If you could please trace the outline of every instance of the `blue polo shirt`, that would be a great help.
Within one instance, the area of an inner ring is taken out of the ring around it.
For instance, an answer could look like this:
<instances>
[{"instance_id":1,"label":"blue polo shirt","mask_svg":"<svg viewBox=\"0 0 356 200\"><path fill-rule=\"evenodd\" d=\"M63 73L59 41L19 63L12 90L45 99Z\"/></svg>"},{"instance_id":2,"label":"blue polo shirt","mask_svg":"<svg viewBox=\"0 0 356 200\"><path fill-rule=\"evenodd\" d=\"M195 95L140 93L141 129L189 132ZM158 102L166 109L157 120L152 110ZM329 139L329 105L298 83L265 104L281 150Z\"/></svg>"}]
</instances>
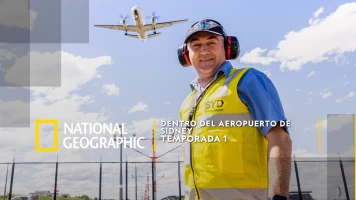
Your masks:
<instances>
[{"instance_id":1,"label":"blue polo shirt","mask_svg":"<svg viewBox=\"0 0 356 200\"><path fill-rule=\"evenodd\" d=\"M248 69L241 79L237 87L238 95L241 100L249 109L254 120L261 120L265 121L269 120L278 121L285 121L287 120L285 116L282 104L277 91L274 85L270 79L263 73L255 69L251 68L252 69ZM223 73L225 77L229 75L230 70L233 68L230 62L226 61L216 74L214 80L216 79L219 73ZM198 82L198 77L190 83L192 90L195 90L199 93L201 93L200 86ZM262 127L258 127L261 133L265 136L269 131L272 127L270 126L264 126ZM289 128L285 127L287 133Z\"/></svg>"}]
</instances>

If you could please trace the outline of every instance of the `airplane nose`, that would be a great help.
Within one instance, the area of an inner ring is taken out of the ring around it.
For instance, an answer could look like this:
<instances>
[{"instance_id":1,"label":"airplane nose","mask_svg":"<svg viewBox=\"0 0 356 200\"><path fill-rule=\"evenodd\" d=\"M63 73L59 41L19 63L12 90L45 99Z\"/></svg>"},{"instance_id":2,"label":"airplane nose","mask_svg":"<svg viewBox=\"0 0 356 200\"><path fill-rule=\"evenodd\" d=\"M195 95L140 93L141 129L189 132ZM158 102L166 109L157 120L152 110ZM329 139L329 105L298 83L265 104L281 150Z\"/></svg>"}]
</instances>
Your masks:
<instances>
[{"instance_id":1,"label":"airplane nose","mask_svg":"<svg viewBox=\"0 0 356 200\"><path fill-rule=\"evenodd\" d=\"M132 9L132 11L139 9L139 7L137 6L133 6Z\"/></svg>"}]
</instances>

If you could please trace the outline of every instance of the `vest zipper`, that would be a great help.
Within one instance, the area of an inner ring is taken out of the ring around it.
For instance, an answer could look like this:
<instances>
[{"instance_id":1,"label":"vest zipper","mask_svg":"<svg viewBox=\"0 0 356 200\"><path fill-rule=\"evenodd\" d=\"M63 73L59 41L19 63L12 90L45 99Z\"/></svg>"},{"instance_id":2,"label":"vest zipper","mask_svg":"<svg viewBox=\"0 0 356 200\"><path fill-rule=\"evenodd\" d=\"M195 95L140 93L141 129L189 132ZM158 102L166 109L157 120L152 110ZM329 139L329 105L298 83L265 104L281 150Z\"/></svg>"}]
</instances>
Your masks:
<instances>
[{"instance_id":1,"label":"vest zipper","mask_svg":"<svg viewBox=\"0 0 356 200\"><path fill-rule=\"evenodd\" d=\"M192 115L195 120L195 117L196 109L206 92L213 83L218 80L223 73L220 73L217 78L208 85L204 91L200 94L198 98L195 106L193 110L193 114ZM194 185L195 189L198 199L198 200L202 200L200 198L200 194L199 190L196 185L196 180L195 180L193 164L192 153L193 149L192 147L192 143L190 143L190 160L192 172ZM193 128L192 131L193 133Z\"/></svg>"}]
</instances>

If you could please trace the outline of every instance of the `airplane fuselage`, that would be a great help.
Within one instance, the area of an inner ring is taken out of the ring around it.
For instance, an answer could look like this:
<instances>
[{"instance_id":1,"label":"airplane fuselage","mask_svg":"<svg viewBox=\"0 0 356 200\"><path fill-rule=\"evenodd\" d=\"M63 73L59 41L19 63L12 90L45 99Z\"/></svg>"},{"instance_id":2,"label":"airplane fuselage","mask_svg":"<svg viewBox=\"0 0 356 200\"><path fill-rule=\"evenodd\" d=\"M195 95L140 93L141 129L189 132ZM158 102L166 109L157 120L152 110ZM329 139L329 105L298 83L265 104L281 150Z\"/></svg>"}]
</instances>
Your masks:
<instances>
[{"instance_id":1,"label":"airplane fuselage","mask_svg":"<svg viewBox=\"0 0 356 200\"><path fill-rule=\"evenodd\" d=\"M147 36L146 31L143 30L143 28L145 24L144 17L143 19L143 14L140 8L136 6L135 5L132 9L132 15L134 19L135 23L135 25L138 29L137 30L138 37L142 40L147 40Z\"/></svg>"},{"instance_id":2,"label":"airplane fuselage","mask_svg":"<svg viewBox=\"0 0 356 200\"><path fill-rule=\"evenodd\" d=\"M156 23L156 19L158 19L158 16L155 16L155 12L152 12L152 16L148 17L151 19L151 23L145 24L143 13L139 7L135 6L131 8L131 12L134 22L132 25L128 25L126 20L127 16L125 17L121 16L121 21L122 25L94 25L95 27L104 28L115 30L125 31L125 36L131 37L134 38L139 39L142 41L146 41L146 40L160 35L162 33L160 32L156 32L157 29L159 29L174 25L175 24L182 23L188 21L187 19L183 20L169 21L164 22ZM130 32L134 32L137 34L129 34L128 31ZM146 33L149 31L153 31L153 33Z\"/></svg>"}]
</instances>

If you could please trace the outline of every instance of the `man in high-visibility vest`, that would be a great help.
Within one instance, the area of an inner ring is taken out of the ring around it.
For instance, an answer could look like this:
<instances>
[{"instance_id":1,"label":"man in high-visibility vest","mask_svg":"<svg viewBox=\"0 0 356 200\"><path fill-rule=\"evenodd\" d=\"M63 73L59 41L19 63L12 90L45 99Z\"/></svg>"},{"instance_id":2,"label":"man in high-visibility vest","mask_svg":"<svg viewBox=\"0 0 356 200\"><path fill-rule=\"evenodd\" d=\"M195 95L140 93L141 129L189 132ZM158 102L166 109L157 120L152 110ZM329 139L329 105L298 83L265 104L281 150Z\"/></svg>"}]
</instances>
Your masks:
<instances>
[{"instance_id":1,"label":"man in high-visibility vest","mask_svg":"<svg viewBox=\"0 0 356 200\"><path fill-rule=\"evenodd\" d=\"M184 43L178 50L178 56L180 63L184 66L193 66L199 76L190 83L192 91L186 98L181 106L180 115L181 120L195 122L195 126L192 124L191 141L185 141L184 154L185 165L184 170L184 180L187 188L185 196L188 199L210 200L267 199L269 186L273 200L288 200L291 168L291 152L292 142L286 125L287 120L277 91L270 79L264 73L252 68L244 68L240 69L234 68L228 60L235 59L240 55L239 43L236 37L227 35L219 22L209 19L197 21L189 28Z\"/></svg>"}]
</instances>

